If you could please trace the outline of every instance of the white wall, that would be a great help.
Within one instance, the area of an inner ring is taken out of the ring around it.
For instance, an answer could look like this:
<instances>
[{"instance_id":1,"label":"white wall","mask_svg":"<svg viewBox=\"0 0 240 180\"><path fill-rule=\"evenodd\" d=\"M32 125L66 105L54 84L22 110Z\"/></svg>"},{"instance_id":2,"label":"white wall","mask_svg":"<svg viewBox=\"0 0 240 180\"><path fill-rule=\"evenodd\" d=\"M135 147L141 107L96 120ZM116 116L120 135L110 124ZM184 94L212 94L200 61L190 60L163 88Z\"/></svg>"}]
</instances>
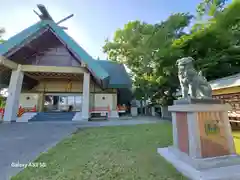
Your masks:
<instances>
[{"instance_id":1,"label":"white wall","mask_svg":"<svg viewBox=\"0 0 240 180\"><path fill-rule=\"evenodd\" d=\"M83 80L76 81L76 80L71 81L59 79L49 79L47 80L40 80L38 85L33 88L32 90L28 91L29 92L35 93L36 91L39 92L49 92L70 93L82 93L83 87ZM95 82L91 80L90 83L90 92L105 93L115 93L117 92L116 89L108 89L102 90Z\"/></svg>"},{"instance_id":2,"label":"white wall","mask_svg":"<svg viewBox=\"0 0 240 180\"><path fill-rule=\"evenodd\" d=\"M22 106L24 108L34 108L32 107L37 106L38 102L39 95L36 93L21 93L20 95L19 106Z\"/></svg>"},{"instance_id":3,"label":"white wall","mask_svg":"<svg viewBox=\"0 0 240 180\"><path fill-rule=\"evenodd\" d=\"M95 94L94 105L94 107L107 107L109 106L112 111L113 107L113 94Z\"/></svg>"}]
</instances>

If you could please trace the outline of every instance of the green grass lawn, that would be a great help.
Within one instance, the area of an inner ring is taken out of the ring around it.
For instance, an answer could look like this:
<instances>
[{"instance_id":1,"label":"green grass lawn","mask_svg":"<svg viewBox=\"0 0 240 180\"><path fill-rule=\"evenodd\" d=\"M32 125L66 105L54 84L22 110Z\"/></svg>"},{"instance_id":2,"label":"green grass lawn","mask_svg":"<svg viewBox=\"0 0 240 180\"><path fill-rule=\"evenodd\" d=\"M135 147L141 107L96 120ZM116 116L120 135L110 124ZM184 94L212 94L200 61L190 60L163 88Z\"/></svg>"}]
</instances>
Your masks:
<instances>
[{"instance_id":1,"label":"green grass lawn","mask_svg":"<svg viewBox=\"0 0 240 180\"><path fill-rule=\"evenodd\" d=\"M159 155L157 153L157 147L164 147L172 144L172 132L170 123L162 123L160 124L155 124L115 127L108 127L81 129L70 137L61 142L47 152L38 157L35 162L45 162L47 166L46 168L27 168L11 179L16 180L184 180L185 178L181 176L178 172Z\"/></svg>"},{"instance_id":2,"label":"green grass lawn","mask_svg":"<svg viewBox=\"0 0 240 180\"><path fill-rule=\"evenodd\" d=\"M240 154L240 131L233 131L233 134L235 146L237 153Z\"/></svg>"}]
</instances>

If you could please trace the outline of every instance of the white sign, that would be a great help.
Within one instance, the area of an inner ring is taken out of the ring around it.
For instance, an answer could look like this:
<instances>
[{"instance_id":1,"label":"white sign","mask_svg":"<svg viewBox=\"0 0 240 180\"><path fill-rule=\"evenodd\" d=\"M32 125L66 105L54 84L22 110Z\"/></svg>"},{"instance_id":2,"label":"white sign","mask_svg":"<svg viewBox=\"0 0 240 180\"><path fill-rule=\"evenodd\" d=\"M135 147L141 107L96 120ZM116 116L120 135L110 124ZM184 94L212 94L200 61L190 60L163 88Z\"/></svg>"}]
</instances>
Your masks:
<instances>
[{"instance_id":1,"label":"white sign","mask_svg":"<svg viewBox=\"0 0 240 180\"><path fill-rule=\"evenodd\" d=\"M101 116L106 116L106 112L101 112Z\"/></svg>"}]
</instances>

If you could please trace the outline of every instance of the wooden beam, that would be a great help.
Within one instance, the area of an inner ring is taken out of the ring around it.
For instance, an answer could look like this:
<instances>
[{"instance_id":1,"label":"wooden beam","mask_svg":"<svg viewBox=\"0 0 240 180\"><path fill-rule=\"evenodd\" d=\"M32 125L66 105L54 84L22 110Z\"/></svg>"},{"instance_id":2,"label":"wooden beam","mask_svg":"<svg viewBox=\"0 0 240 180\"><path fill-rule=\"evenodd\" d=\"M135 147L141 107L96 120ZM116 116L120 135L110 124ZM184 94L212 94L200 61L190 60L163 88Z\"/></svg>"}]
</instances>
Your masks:
<instances>
[{"instance_id":1,"label":"wooden beam","mask_svg":"<svg viewBox=\"0 0 240 180\"><path fill-rule=\"evenodd\" d=\"M16 70L18 68L18 64L10 60L9 60L3 56L0 56L0 65L4 65L3 66L8 68L11 69Z\"/></svg>"},{"instance_id":2,"label":"wooden beam","mask_svg":"<svg viewBox=\"0 0 240 180\"><path fill-rule=\"evenodd\" d=\"M82 79L83 81L83 77L75 74L74 77L76 77L76 79L81 81Z\"/></svg>"},{"instance_id":3,"label":"wooden beam","mask_svg":"<svg viewBox=\"0 0 240 180\"><path fill-rule=\"evenodd\" d=\"M32 74L25 73L23 74L35 80L39 81L40 79L35 76L30 75Z\"/></svg>"},{"instance_id":4,"label":"wooden beam","mask_svg":"<svg viewBox=\"0 0 240 180\"><path fill-rule=\"evenodd\" d=\"M26 65L21 65L20 70L24 71L25 72L46 72L51 73L51 72L55 73L59 73L76 74L83 74L85 71L85 69L81 67L65 67L49 66L42 66Z\"/></svg>"},{"instance_id":5,"label":"wooden beam","mask_svg":"<svg viewBox=\"0 0 240 180\"><path fill-rule=\"evenodd\" d=\"M49 79L66 79L77 80L81 80L82 78L80 74L65 74L67 73L60 75L62 74L58 75L52 75L52 72L51 74L47 73L38 73L40 74L29 72L25 72L25 75L31 78L36 80Z\"/></svg>"}]
</instances>

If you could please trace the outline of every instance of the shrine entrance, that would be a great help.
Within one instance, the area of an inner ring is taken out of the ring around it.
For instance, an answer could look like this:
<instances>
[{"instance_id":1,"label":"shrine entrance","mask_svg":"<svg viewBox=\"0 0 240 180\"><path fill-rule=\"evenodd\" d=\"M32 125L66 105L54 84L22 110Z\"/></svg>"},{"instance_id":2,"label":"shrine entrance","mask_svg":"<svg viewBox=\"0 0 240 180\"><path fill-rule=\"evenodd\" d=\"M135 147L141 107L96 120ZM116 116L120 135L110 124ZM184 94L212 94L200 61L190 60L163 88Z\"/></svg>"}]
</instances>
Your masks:
<instances>
[{"instance_id":1,"label":"shrine entrance","mask_svg":"<svg viewBox=\"0 0 240 180\"><path fill-rule=\"evenodd\" d=\"M44 97L44 112L50 112L54 111L59 112L79 111L81 111L82 105L82 95L76 94L70 94L64 93L60 94L56 94L50 93L52 94L45 94Z\"/></svg>"}]
</instances>

